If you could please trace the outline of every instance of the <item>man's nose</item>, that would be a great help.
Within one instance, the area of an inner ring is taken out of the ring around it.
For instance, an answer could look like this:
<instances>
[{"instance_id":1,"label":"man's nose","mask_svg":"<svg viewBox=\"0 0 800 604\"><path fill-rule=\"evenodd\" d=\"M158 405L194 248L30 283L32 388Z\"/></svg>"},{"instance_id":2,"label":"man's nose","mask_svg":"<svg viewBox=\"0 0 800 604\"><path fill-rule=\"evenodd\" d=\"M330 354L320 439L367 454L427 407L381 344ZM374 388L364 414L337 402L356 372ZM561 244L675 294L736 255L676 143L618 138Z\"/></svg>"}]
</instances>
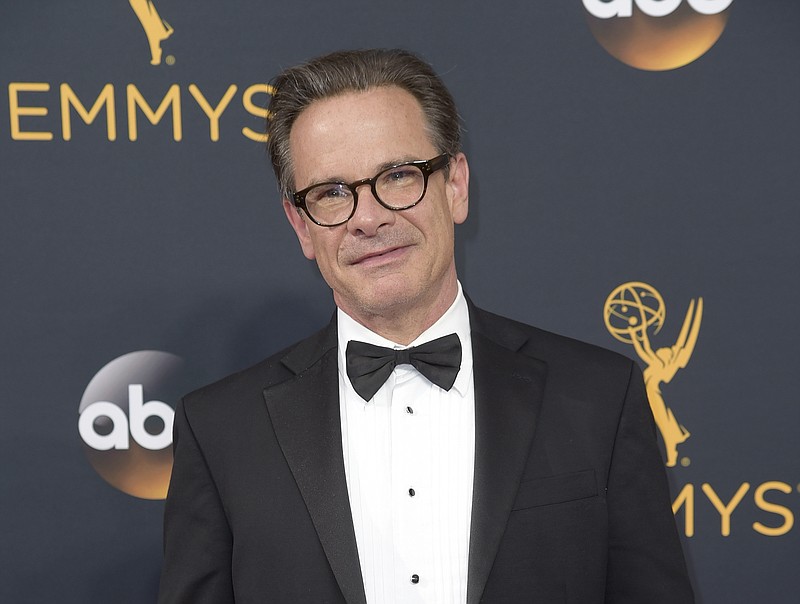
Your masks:
<instances>
[{"instance_id":1,"label":"man's nose","mask_svg":"<svg viewBox=\"0 0 800 604\"><path fill-rule=\"evenodd\" d=\"M395 212L384 207L375 197L369 183L361 183L356 186L358 194L356 208L355 212L347 223L347 227L351 234L360 234L373 237L381 226L394 223L395 217Z\"/></svg>"}]
</instances>

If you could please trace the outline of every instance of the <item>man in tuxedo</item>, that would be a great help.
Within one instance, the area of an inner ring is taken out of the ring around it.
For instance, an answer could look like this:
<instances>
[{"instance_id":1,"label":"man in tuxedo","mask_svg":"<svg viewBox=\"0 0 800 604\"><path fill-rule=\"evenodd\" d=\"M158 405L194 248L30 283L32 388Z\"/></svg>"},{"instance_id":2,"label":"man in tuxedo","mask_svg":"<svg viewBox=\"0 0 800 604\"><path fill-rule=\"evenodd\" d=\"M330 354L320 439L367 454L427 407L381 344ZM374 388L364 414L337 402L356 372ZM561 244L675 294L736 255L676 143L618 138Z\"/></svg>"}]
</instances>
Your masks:
<instances>
[{"instance_id":1,"label":"man in tuxedo","mask_svg":"<svg viewBox=\"0 0 800 604\"><path fill-rule=\"evenodd\" d=\"M187 396L176 410L173 474L165 511L165 561L160 594L162 604L286 602L411 603L615 602L680 604L694 601L669 503L667 483L639 369L625 357L479 310L464 296L454 263L454 227L467 219L469 170L460 146L460 122L452 97L429 65L403 50L337 52L285 71L275 80L268 127L269 147L286 214L305 256L316 261L338 307L332 322L320 332L256 365Z\"/></svg>"}]
</instances>

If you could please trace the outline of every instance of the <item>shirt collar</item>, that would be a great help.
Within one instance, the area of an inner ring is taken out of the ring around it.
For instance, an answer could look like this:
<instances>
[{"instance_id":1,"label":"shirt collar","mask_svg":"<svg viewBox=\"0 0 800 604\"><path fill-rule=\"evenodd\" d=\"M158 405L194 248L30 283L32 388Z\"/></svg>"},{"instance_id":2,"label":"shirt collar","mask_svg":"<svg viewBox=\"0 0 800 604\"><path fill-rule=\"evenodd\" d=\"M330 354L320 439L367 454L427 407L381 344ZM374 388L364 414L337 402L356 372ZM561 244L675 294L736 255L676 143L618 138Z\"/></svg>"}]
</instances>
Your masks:
<instances>
[{"instance_id":1,"label":"shirt collar","mask_svg":"<svg viewBox=\"0 0 800 604\"><path fill-rule=\"evenodd\" d=\"M346 366L345 352L347 344L350 340L357 340L380 346L396 349L401 349L419 345L455 332L461 341L462 351L462 360L460 369L453 387L462 396L466 395L472 376L472 357L471 334L468 306L459 281L455 300L444 314L432 325L407 346L403 346L385 338L363 326L340 309L337 310L339 369L343 374Z\"/></svg>"}]
</instances>

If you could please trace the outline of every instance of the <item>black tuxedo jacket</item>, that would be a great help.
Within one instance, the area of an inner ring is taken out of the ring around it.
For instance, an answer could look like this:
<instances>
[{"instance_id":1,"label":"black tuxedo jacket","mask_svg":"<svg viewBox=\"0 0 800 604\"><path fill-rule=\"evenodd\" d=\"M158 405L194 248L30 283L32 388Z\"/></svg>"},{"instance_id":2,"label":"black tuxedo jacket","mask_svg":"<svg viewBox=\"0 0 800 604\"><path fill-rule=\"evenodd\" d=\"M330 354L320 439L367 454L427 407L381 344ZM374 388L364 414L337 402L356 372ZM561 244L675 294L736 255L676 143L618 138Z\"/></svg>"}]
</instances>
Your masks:
<instances>
[{"instance_id":1,"label":"black tuxedo jacket","mask_svg":"<svg viewBox=\"0 0 800 604\"><path fill-rule=\"evenodd\" d=\"M481 311L470 305L474 366L476 421L475 471L468 576L468 603L593 603L680 604L694 601L669 502L668 487L640 372L630 360L616 354ZM165 558L159 600L162 604L289 603L366 603L344 472L338 397L336 320L328 328L255 366L187 396L176 411L173 473L165 510Z\"/></svg>"}]
</instances>

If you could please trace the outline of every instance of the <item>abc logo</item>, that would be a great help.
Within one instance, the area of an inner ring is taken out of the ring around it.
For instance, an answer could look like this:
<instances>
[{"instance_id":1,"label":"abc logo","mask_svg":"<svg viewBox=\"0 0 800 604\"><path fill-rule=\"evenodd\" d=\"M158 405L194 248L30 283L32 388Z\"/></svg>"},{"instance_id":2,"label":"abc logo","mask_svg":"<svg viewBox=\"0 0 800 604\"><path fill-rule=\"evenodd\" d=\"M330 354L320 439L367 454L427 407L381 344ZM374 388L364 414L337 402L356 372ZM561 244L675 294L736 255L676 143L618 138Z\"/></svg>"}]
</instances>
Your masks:
<instances>
[{"instance_id":1,"label":"abc logo","mask_svg":"<svg viewBox=\"0 0 800 604\"><path fill-rule=\"evenodd\" d=\"M146 350L129 353L110 362L97 373L85 390L79 408L78 428L88 459L97 472L110 484L128 494L145 499L162 499L166 497L172 466L172 429L174 417L174 410L166 401L173 401L190 389L184 380L183 362L180 357L161 351Z\"/></svg>"},{"instance_id":2,"label":"abc logo","mask_svg":"<svg viewBox=\"0 0 800 604\"><path fill-rule=\"evenodd\" d=\"M583 0L590 28L595 38L607 52L625 64L642 70L659 71L675 69L692 62L704 54L717 42L727 24L728 9L733 0Z\"/></svg>"}]
</instances>

